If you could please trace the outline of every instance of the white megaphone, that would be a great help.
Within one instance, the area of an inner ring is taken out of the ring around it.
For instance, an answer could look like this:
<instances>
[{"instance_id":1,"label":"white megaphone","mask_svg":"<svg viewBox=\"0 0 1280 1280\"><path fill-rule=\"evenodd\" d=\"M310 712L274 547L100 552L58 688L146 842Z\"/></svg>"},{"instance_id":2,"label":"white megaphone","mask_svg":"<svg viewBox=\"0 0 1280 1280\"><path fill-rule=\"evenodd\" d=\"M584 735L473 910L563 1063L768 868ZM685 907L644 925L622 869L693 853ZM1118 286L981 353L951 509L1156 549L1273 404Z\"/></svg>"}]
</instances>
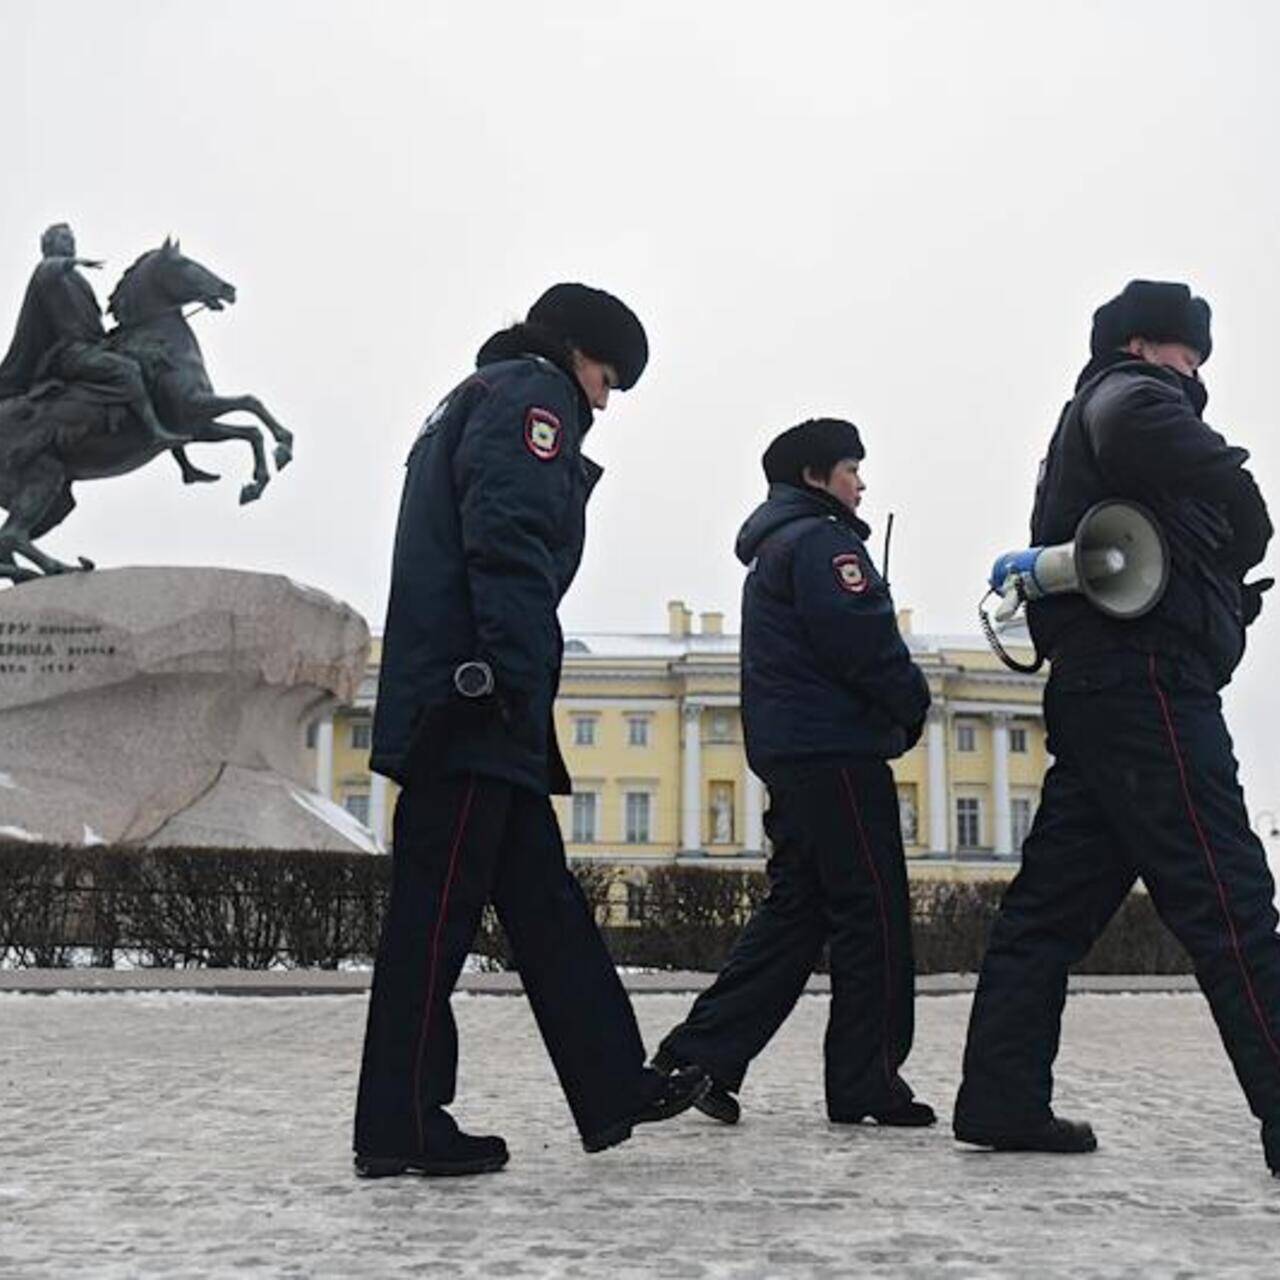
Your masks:
<instances>
[{"instance_id":1,"label":"white megaphone","mask_svg":"<svg viewBox=\"0 0 1280 1280\"><path fill-rule=\"evenodd\" d=\"M1151 513L1133 502L1106 499L1090 508L1079 522L1073 542L1006 553L996 560L989 579L990 589L1002 598L994 614L998 623L1008 622L1026 601L1062 593L1079 592L1090 604L1109 617L1125 620L1138 619L1156 606L1164 594L1169 576L1169 554L1163 533Z\"/></svg>"}]
</instances>

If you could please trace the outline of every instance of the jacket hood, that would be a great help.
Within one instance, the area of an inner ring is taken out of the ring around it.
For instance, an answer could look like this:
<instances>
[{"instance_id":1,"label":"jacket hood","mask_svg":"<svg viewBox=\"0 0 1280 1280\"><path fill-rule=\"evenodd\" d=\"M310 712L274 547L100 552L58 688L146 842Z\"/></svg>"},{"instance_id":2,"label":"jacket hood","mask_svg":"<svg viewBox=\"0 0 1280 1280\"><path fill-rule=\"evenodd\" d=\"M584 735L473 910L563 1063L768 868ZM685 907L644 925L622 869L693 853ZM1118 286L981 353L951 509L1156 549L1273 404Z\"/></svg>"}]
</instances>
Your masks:
<instances>
[{"instance_id":1,"label":"jacket hood","mask_svg":"<svg viewBox=\"0 0 1280 1280\"><path fill-rule=\"evenodd\" d=\"M476 357L477 368L507 360L533 356L540 357L555 365L569 380L576 394L582 421L584 434L593 421L593 410L574 372L571 349L564 340L539 324L524 322L513 325L490 336L480 348Z\"/></svg>"},{"instance_id":2,"label":"jacket hood","mask_svg":"<svg viewBox=\"0 0 1280 1280\"><path fill-rule=\"evenodd\" d=\"M803 518L835 518L850 527L864 540L870 535L870 527L837 500L820 490L799 487L783 482L776 482L770 485L767 498L748 517L740 529L734 552L744 565L751 564L764 540L785 525Z\"/></svg>"}]
</instances>

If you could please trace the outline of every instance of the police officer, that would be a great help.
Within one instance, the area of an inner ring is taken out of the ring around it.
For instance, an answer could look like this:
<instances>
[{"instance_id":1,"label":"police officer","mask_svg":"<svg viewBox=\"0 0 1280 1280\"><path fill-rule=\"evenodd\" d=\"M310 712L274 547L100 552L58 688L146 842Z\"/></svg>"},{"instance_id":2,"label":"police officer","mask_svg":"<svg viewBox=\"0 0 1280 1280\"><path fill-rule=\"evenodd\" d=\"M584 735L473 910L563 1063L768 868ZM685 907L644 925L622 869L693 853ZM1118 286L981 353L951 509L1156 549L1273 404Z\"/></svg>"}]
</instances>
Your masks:
<instances>
[{"instance_id":1,"label":"police officer","mask_svg":"<svg viewBox=\"0 0 1280 1280\"><path fill-rule=\"evenodd\" d=\"M934 1123L933 1109L915 1100L899 1072L912 1043L914 986L908 892L896 789L888 762L918 740L930 701L927 685L901 638L887 584L876 572L864 542L870 531L856 513L865 486L859 471L865 453L857 428L847 421L823 418L806 421L778 435L762 457L769 495L743 524L736 553L748 570L742 605L742 707L748 763L769 786L770 892L738 937L725 969L662 1044L654 1065L665 1071L696 1063L711 1075L711 1089L696 1105L714 1118L733 1124L741 1115L737 1097L747 1069L790 1013L825 945L829 945L832 996L825 1045L825 1090L828 1115L833 1122L916 1126Z\"/></svg>"},{"instance_id":2,"label":"police officer","mask_svg":"<svg viewBox=\"0 0 1280 1280\"><path fill-rule=\"evenodd\" d=\"M601 470L581 453L582 437L614 388L631 389L647 362L647 339L638 318L616 297L579 284L557 284L539 298L523 322L492 336L480 350L476 369L428 417L409 455L395 544L370 765L403 786L395 813L392 887L375 969L355 1122L355 1167L362 1176L483 1173L499 1169L509 1156L502 1138L463 1134L446 1109L454 1095L458 1037L448 1001L487 902L496 908L585 1148L595 1152L628 1139L635 1124L669 1117L688 1107L707 1082L694 1070L667 1080L648 1067L633 1012L566 858L549 793L570 790L551 719L563 649L556 608L574 576L583 550L585 505ZM492 1078L504 1072L503 1047L494 1046L482 1069Z\"/></svg>"},{"instance_id":3,"label":"police officer","mask_svg":"<svg viewBox=\"0 0 1280 1280\"><path fill-rule=\"evenodd\" d=\"M1242 656L1246 627L1257 615L1268 580L1246 585L1244 576L1264 555L1272 528L1256 484L1244 465L1248 455L1201 421L1208 395L1197 371L1211 351L1209 306L1182 284L1136 280L1094 314L1091 354L1050 443L1033 507L1032 538L1036 544L1069 541L1085 511L1103 498L1131 499L1148 507L1164 531L1171 563L1168 587L1156 609L1137 621L1113 621L1075 594L1033 602L1028 609L1033 638L1053 664L1044 699L1050 749L1054 756L1018 874L1005 895L986 955L971 1017L953 1129L958 1140L994 1148L1081 1152L1097 1146L1091 1126L1054 1116L1049 1102L1069 967L1085 954L1140 875L1159 913L1187 949L1250 1107L1261 1122L1267 1164L1280 1171L1280 952L1272 877L1248 819L1218 695Z\"/></svg>"}]
</instances>

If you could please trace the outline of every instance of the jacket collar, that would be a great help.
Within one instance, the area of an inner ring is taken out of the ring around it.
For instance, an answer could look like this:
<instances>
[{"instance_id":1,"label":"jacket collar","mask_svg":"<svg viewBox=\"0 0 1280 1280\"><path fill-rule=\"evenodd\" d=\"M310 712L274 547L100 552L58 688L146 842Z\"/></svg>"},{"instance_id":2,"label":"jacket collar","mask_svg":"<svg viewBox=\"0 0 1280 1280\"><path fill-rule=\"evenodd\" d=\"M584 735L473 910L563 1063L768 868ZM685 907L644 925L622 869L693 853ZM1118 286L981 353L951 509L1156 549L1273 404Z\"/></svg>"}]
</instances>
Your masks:
<instances>
[{"instance_id":1,"label":"jacket collar","mask_svg":"<svg viewBox=\"0 0 1280 1280\"><path fill-rule=\"evenodd\" d=\"M536 357L551 363L568 379L575 391L584 435L593 422L593 410L574 371L571 350L564 340L538 325L518 323L490 336L478 351L476 359L477 368L502 361L527 357Z\"/></svg>"},{"instance_id":2,"label":"jacket collar","mask_svg":"<svg viewBox=\"0 0 1280 1280\"><path fill-rule=\"evenodd\" d=\"M1198 416L1202 415L1207 404L1208 392L1203 382L1197 377L1184 375L1171 368L1146 361L1138 356L1122 350L1107 351L1092 358L1086 365L1076 380L1075 391L1077 395L1088 384L1096 381L1105 373L1121 367L1127 367L1150 376L1158 376L1179 386Z\"/></svg>"},{"instance_id":3,"label":"jacket collar","mask_svg":"<svg viewBox=\"0 0 1280 1280\"><path fill-rule=\"evenodd\" d=\"M870 534L869 526L835 499L823 491L781 482L770 483L767 499L746 519L738 535L735 550L740 562L749 564L765 539L782 527L797 520L815 517L834 520L849 527L864 541Z\"/></svg>"}]
</instances>

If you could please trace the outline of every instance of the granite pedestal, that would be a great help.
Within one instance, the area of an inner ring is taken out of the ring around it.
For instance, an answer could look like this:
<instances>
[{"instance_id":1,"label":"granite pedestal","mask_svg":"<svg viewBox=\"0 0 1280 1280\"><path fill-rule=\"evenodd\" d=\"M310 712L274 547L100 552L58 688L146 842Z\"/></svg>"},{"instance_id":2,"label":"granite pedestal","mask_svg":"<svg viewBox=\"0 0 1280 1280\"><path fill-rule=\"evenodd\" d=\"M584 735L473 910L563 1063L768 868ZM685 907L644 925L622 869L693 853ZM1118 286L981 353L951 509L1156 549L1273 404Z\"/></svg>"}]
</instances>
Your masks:
<instances>
[{"instance_id":1,"label":"granite pedestal","mask_svg":"<svg viewBox=\"0 0 1280 1280\"><path fill-rule=\"evenodd\" d=\"M206 568L125 568L39 579L0 592L0 839L138 845L377 849L367 829L314 790L305 747L306 725L354 696L365 669L370 632L351 607L281 576Z\"/></svg>"}]
</instances>

